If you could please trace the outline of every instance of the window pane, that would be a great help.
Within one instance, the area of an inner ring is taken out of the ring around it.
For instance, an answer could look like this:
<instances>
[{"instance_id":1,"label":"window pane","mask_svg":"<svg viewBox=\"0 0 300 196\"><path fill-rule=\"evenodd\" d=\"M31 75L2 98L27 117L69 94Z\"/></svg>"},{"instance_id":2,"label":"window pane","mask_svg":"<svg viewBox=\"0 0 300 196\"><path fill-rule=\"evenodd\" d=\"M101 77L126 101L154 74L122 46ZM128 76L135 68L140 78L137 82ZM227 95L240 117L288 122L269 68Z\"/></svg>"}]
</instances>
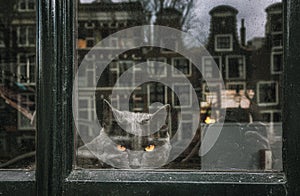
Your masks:
<instances>
[{"instance_id":1,"label":"window pane","mask_svg":"<svg viewBox=\"0 0 300 196\"><path fill-rule=\"evenodd\" d=\"M279 0L242 2L225 1L221 4L215 1L141 1L93 1L81 0L78 6L78 31L77 50L79 58L78 63L78 98L75 119L78 141L76 145L77 149L76 168L166 169L185 169L205 171L253 171L282 170L282 158L281 154L282 140L281 95L283 62L282 5Z\"/></svg>"},{"instance_id":2,"label":"window pane","mask_svg":"<svg viewBox=\"0 0 300 196\"><path fill-rule=\"evenodd\" d=\"M8 1L1 5L0 12L0 169L14 168L23 169L35 169L35 158L34 154L35 146L35 72L36 67L35 58L35 41L36 37L35 28L36 21L35 16L35 12L33 8L35 1L27 0L20 0L16 1ZM24 11L28 9L33 9L30 13ZM12 158L15 160L9 162Z\"/></svg>"}]
</instances>

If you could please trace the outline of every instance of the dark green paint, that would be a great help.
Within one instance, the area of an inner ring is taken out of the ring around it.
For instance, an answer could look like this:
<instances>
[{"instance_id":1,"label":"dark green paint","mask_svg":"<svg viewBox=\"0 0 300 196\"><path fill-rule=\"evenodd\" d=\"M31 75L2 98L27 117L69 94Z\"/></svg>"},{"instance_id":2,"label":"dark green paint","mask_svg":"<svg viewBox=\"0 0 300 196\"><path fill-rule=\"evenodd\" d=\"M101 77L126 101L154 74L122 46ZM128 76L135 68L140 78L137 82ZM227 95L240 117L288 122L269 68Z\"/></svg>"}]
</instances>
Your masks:
<instances>
[{"instance_id":1,"label":"dark green paint","mask_svg":"<svg viewBox=\"0 0 300 196\"><path fill-rule=\"evenodd\" d=\"M283 109L283 161L284 171L287 177L288 185L288 194L297 196L300 195L300 122L300 80L299 76L300 70L300 0L284 0L284 8L285 12L284 19L285 27L284 60L285 64L284 68Z\"/></svg>"},{"instance_id":2,"label":"dark green paint","mask_svg":"<svg viewBox=\"0 0 300 196\"><path fill-rule=\"evenodd\" d=\"M300 2L296 0L284 1L285 37L285 57L284 80L284 107L283 111L284 131L283 151L284 157L284 173L253 173L231 172L211 172L207 173L182 171L152 171L82 170L72 170L74 147L71 106L71 98L73 69L75 53L74 46L75 3L71 0L47 0L38 2L38 45L37 49L38 59L38 69L37 100L38 112L37 126L38 130L37 141L37 155L36 190L34 176L35 172L17 171L0 171L0 195L41 195L131 195L135 194L140 195L251 195L259 196L270 195L286 195L295 196L300 195L300 95L299 65L300 59Z\"/></svg>"}]
</instances>

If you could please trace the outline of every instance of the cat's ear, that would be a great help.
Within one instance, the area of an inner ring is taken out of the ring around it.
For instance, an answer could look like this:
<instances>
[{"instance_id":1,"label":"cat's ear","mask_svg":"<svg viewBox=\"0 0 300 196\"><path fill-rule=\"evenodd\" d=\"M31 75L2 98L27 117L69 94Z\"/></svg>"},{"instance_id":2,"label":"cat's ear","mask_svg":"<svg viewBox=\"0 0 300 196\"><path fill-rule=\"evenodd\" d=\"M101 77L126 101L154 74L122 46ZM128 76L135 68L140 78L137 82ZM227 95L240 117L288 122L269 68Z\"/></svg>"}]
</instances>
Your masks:
<instances>
[{"instance_id":1,"label":"cat's ear","mask_svg":"<svg viewBox=\"0 0 300 196\"><path fill-rule=\"evenodd\" d=\"M110 125L111 125L113 121L121 122L122 116L122 112L114 108L108 101L104 99L103 104L103 122L102 126L105 128Z\"/></svg>"},{"instance_id":2,"label":"cat's ear","mask_svg":"<svg viewBox=\"0 0 300 196\"><path fill-rule=\"evenodd\" d=\"M169 118L171 107L169 104L167 104L159 108L156 112L152 114L152 120L156 119L157 120L162 121L160 120L165 120L164 124L166 125L170 124L167 122L169 122Z\"/></svg>"}]
</instances>

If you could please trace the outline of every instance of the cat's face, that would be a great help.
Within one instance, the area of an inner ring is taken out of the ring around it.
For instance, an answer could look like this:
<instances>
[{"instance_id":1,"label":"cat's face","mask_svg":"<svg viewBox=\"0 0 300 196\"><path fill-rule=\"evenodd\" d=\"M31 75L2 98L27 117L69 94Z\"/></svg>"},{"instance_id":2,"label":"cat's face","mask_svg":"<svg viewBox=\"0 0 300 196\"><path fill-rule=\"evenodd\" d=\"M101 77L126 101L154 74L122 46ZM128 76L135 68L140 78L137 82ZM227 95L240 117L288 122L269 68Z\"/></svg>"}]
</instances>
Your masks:
<instances>
[{"instance_id":1,"label":"cat's face","mask_svg":"<svg viewBox=\"0 0 300 196\"><path fill-rule=\"evenodd\" d=\"M136 113L125 111L119 111L111 107L109 103L105 101L104 103L103 118L103 128L100 133L100 135L86 145L100 160L117 168L135 169L148 168L157 168L162 166L167 163L171 148L169 134L168 117L170 106L166 105L162 107L152 114L140 113Z\"/></svg>"}]
</instances>

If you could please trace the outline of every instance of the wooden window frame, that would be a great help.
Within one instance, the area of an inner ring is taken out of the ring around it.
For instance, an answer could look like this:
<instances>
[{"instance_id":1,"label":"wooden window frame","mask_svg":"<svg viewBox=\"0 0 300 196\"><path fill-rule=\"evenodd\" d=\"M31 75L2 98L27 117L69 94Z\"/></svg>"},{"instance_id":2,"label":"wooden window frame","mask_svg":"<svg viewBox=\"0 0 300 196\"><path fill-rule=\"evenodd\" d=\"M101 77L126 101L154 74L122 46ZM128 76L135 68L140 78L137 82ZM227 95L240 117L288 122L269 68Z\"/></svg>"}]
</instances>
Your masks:
<instances>
[{"instance_id":1,"label":"wooden window frame","mask_svg":"<svg viewBox=\"0 0 300 196\"><path fill-rule=\"evenodd\" d=\"M213 172L167 171L163 170L145 171L107 170L73 170L74 156L74 136L72 116L72 84L74 73L75 57L75 42L74 35L76 10L75 1L71 0L46 0L37 2L38 26L37 64L38 62L37 91L37 142L36 171L10 170L0 170L0 190L3 195L10 195L13 190L13 195L98 195L113 194L117 195L146 194L190 195L194 194L203 195L300 195L299 183L300 179L300 145L296 145L300 140L300 110L295 106L299 105L300 88L298 59L300 55L296 42L300 44L300 23L299 16L300 2L296 0L284 1L284 7L285 35L284 39L285 65L283 73L284 80L283 91L283 131L283 172L248 172Z\"/></svg>"}]
</instances>

